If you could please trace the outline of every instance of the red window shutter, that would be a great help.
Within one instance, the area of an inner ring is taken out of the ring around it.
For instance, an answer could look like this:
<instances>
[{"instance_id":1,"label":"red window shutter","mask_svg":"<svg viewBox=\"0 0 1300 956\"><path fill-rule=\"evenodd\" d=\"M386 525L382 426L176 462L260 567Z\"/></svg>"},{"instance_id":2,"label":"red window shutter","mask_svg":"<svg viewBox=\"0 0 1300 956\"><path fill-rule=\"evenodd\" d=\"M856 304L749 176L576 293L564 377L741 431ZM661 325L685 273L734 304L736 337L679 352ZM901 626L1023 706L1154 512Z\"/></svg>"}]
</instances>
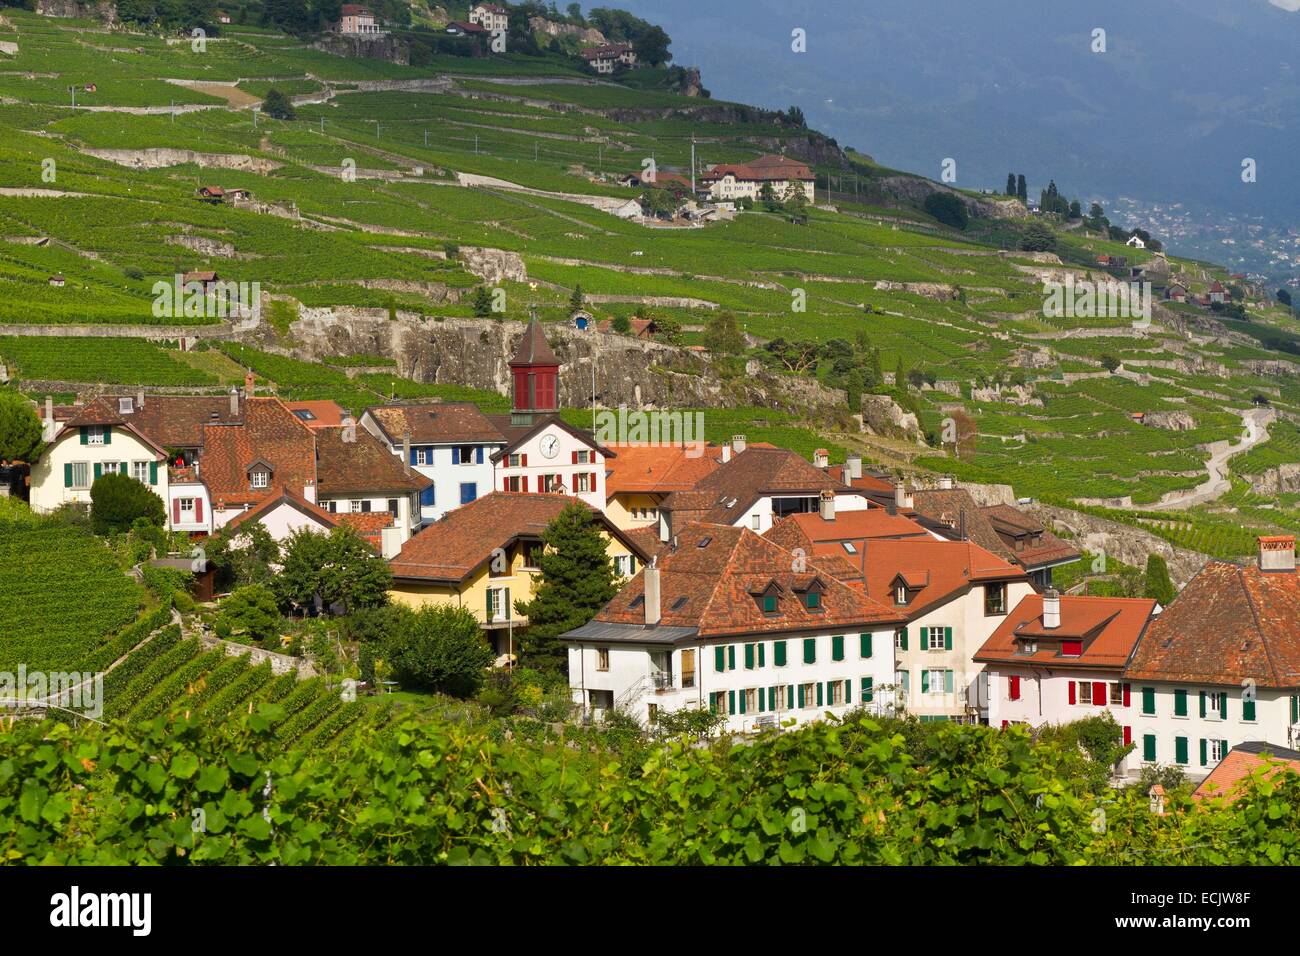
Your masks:
<instances>
[{"instance_id":1,"label":"red window shutter","mask_svg":"<svg viewBox=\"0 0 1300 956\"><path fill-rule=\"evenodd\" d=\"M180 521L180 503L179 499L173 499L172 504L172 515L173 523L177 525Z\"/></svg>"},{"instance_id":2,"label":"red window shutter","mask_svg":"<svg viewBox=\"0 0 1300 956\"><path fill-rule=\"evenodd\" d=\"M522 476L522 492L527 494L529 480L527 476Z\"/></svg>"},{"instance_id":3,"label":"red window shutter","mask_svg":"<svg viewBox=\"0 0 1300 956\"><path fill-rule=\"evenodd\" d=\"M509 492L509 478L503 476L502 492Z\"/></svg>"},{"instance_id":4,"label":"red window shutter","mask_svg":"<svg viewBox=\"0 0 1300 956\"><path fill-rule=\"evenodd\" d=\"M595 492L597 489L596 480L597 476L596 473L590 473L589 488L590 492Z\"/></svg>"},{"instance_id":5,"label":"red window shutter","mask_svg":"<svg viewBox=\"0 0 1300 956\"><path fill-rule=\"evenodd\" d=\"M1103 682L1093 682L1093 695L1092 704L1099 706L1105 706L1108 702L1107 685Z\"/></svg>"},{"instance_id":6,"label":"red window shutter","mask_svg":"<svg viewBox=\"0 0 1300 956\"><path fill-rule=\"evenodd\" d=\"M528 457L526 453L520 455L521 467L527 467L528 463Z\"/></svg>"},{"instance_id":7,"label":"red window shutter","mask_svg":"<svg viewBox=\"0 0 1300 956\"><path fill-rule=\"evenodd\" d=\"M1132 730L1130 726L1125 726L1123 729L1123 742L1126 746L1132 744Z\"/></svg>"},{"instance_id":8,"label":"red window shutter","mask_svg":"<svg viewBox=\"0 0 1300 956\"><path fill-rule=\"evenodd\" d=\"M1009 699L1015 701L1020 699L1020 676L1009 676Z\"/></svg>"},{"instance_id":9,"label":"red window shutter","mask_svg":"<svg viewBox=\"0 0 1300 956\"><path fill-rule=\"evenodd\" d=\"M201 498L196 498L194 506L195 508L195 515L194 520L197 522L203 522L203 503Z\"/></svg>"},{"instance_id":10,"label":"red window shutter","mask_svg":"<svg viewBox=\"0 0 1300 956\"><path fill-rule=\"evenodd\" d=\"M1073 681L1068 681L1068 704L1076 704L1076 683Z\"/></svg>"},{"instance_id":11,"label":"red window shutter","mask_svg":"<svg viewBox=\"0 0 1300 956\"><path fill-rule=\"evenodd\" d=\"M1002 720L1001 723L1001 729L1006 729L1008 726L1008 721L1006 720Z\"/></svg>"},{"instance_id":12,"label":"red window shutter","mask_svg":"<svg viewBox=\"0 0 1300 956\"><path fill-rule=\"evenodd\" d=\"M1123 706L1127 708L1131 706L1131 684L1126 682L1122 686L1123 702Z\"/></svg>"},{"instance_id":13,"label":"red window shutter","mask_svg":"<svg viewBox=\"0 0 1300 956\"><path fill-rule=\"evenodd\" d=\"M575 450L571 452L571 464L578 464L578 451Z\"/></svg>"}]
</instances>

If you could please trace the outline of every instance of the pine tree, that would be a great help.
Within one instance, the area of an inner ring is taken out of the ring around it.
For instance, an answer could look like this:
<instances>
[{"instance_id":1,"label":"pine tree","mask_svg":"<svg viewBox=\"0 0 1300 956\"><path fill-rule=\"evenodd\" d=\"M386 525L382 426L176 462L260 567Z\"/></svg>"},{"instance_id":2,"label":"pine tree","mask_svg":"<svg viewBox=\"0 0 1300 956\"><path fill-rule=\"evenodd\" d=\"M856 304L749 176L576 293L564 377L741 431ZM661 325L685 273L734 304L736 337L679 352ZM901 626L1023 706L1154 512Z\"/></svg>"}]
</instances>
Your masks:
<instances>
[{"instance_id":1,"label":"pine tree","mask_svg":"<svg viewBox=\"0 0 1300 956\"><path fill-rule=\"evenodd\" d=\"M907 372L903 358L900 354L896 367L895 374L895 380L894 384L897 389L904 389L906 386L906 378Z\"/></svg>"},{"instance_id":2,"label":"pine tree","mask_svg":"<svg viewBox=\"0 0 1300 956\"><path fill-rule=\"evenodd\" d=\"M520 641L522 659L528 666L552 673L565 673L567 668L567 650L556 638L561 634L587 623L617 592L613 568L606 551L606 541L595 524L593 510L579 501L567 506L541 534L546 547L538 561L542 577L531 602L515 602L516 611L528 618L528 626Z\"/></svg>"},{"instance_id":3,"label":"pine tree","mask_svg":"<svg viewBox=\"0 0 1300 956\"><path fill-rule=\"evenodd\" d=\"M1160 555L1152 554L1148 556L1145 570L1144 589L1144 596L1156 600L1163 606L1168 606L1176 596L1176 590L1170 576L1166 561Z\"/></svg>"},{"instance_id":4,"label":"pine tree","mask_svg":"<svg viewBox=\"0 0 1300 956\"><path fill-rule=\"evenodd\" d=\"M570 300L570 306L572 310L577 310L582 308L584 304L584 295L580 284L575 284Z\"/></svg>"}]
</instances>

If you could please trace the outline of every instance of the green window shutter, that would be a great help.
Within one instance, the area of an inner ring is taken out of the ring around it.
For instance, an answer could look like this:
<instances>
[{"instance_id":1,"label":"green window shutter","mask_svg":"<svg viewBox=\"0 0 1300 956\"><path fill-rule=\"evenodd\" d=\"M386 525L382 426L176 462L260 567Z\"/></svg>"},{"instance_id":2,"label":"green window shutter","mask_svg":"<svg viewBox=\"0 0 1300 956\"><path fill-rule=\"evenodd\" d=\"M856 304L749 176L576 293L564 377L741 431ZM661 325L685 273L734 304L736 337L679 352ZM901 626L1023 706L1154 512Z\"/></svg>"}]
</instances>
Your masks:
<instances>
[{"instance_id":1,"label":"green window shutter","mask_svg":"<svg viewBox=\"0 0 1300 956\"><path fill-rule=\"evenodd\" d=\"M733 715L737 712L736 707L736 693L733 689L732 691L728 691L729 713Z\"/></svg>"},{"instance_id":2,"label":"green window shutter","mask_svg":"<svg viewBox=\"0 0 1300 956\"><path fill-rule=\"evenodd\" d=\"M1243 721L1254 721L1256 717L1255 709L1256 705L1254 700L1243 700L1242 707Z\"/></svg>"},{"instance_id":3,"label":"green window shutter","mask_svg":"<svg viewBox=\"0 0 1300 956\"><path fill-rule=\"evenodd\" d=\"M861 680L861 691L860 695L862 703L868 703L872 702L874 697L873 692L873 677L863 677Z\"/></svg>"},{"instance_id":4,"label":"green window shutter","mask_svg":"<svg viewBox=\"0 0 1300 956\"><path fill-rule=\"evenodd\" d=\"M901 689L905 694L910 693L910 672L906 670L898 672Z\"/></svg>"},{"instance_id":5,"label":"green window shutter","mask_svg":"<svg viewBox=\"0 0 1300 956\"><path fill-rule=\"evenodd\" d=\"M65 488L70 488L73 484L73 467L71 463L64 463L64 484ZM1292 698L1293 702L1293 710L1295 698Z\"/></svg>"},{"instance_id":6,"label":"green window shutter","mask_svg":"<svg viewBox=\"0 0 1300 956\"><path fill-rule=\"evenodd\" d=\"M80 444L83 445L88 445L88 428L84 426L79 428Z\"/></svg>"},{"instance_id":7,"label":"green window shutter","mask_svg":"<svg viewBox=\"0 0 1300 956\"><path fill-rule=\"evenodd\" d=\"M1154 715L1156 710L1155 703L1155 688L1149 687L1142 687L1142 713L1145 715Z\"/></svg>"},{"instance_id":8,"label":"green window shutter","mask_svg":"<svg viewBox=\"0 0 1300 956\"><path fill-rule=\"evenodd\" d=\"M824 696L823 685L820 681L816 683L816 702L817 706L824 706Z\"/></svg>"},{"instance_id":9,"label":"green window shutter","mask_svg":"<svg viewBox=\"0 0 1300 956\"><path fill-rule=\"evenodd\" d=\"M767 697L766 688L760 687L758 690L758 711L762 712L767 709Z\"/></svg>"},{"instance_id":10,"label":"green window shutter","mask_svg":"<svg viewBox=\"0 0 1300 956\"><path fill-rule=\"evenodd\" d=\"M485 592L485 621L492 621L492 592L490 589Z\"/></svg>"},{"instance_id":11,"label":"green window shutter","mask_svg":"<svg viewBox=\"0 0 1300 956\"><path fill-rule=\"evenodd\" d=\"M1204 719L1207 715L1206 692L1201 690L1199 693L1199 716Z\"/></svg>"},{"instance_id":12,"label":"green window shutter","mask_svg":"<svg viewBox=\"0 0 1300 956\"><path fill-rule=\"evenodd\" d=\"M1188 764L1188 738L1179 736L1175 738L1175 762L1182 765Z\"/></svg>"},{"instance_id":13,"label":"green window shutter","mask_svg":"<svg viewBox=\"0 0 1300 956\"><path fill-rule=\"evenodd\" d=\"M901 638L900 649L904 651L908 650L908 629L904 626L901 630Z\"/></svg>"},{"instance_id":14,"label":"green window shutter","mask_svg":"<svg viewBox=\"0 0 1300 956\"><path fill-rule=\"evenodd\" d=\"M1143 740L1143 760L1153 763L1156 759L1156 739L1154 734L1145 734Z\"/></svg>"},{"instance_id":15,"label":"green window shutter","mask_svg":"<svg viewBox=\"0 0 1300 956\"><path fill-rule=\"evenodd\" d=\"M106 446L111 444L112 430L112 426L104 426L103 431L103 444Z\"/></svg>"},{"instance_id":16,"label":"green window shutter","mask_svg":"<svg viewBox=\"0 0 1300 956\"><path fill-rule=\"evenodd\" d=\"M787 706L789 710L794 708L794 685L787 685L786 692L787 690Z\"/></svg>"},{"instance_id":17,"label":"green window shutter","mask_svg":"<svg viewBox=\"0 0 1300 956\"><path fill-rule=\"evenodd\" d=\"M102 473L102 467L101 463L96 462L93 466L93 476L96 481L101 477Z\"/></svg>"},{"instance_id":18,"label":"green window shutter","mask_svg":"<svg viewBox=\"0 0 1300 956\"><path fill-rule=\"evenodd\" d=\"M805 695L805 688L803 684L798 685L798 705L801 709L806 706Z\"/></svg>"},{"instance_id":19,"label":"green window shutter","mask_svg":"<svg viewBox=\"0 0 1300 956\"><path fill-rule=\"evenodd\" d=\"M846 679L843 681L844 687L844 703L849 705L852 701L851 696L851 679Z\"/></svg>"},{"instance_id":20,"label":"green window shutter","mask_svg":"<svg viewBox=\"0 0 1300 956\"><path fill-rule=\"evenodd\" d=\"M782 705L780 690L778 686L770 686L768 693L768 705L770 710L779 710Z\"/></svg>"},{"instance_id":21,"label":"green window shutter","mask_svg":"<svg viewBox=\"0 0 1300 956\"><path fill-rule=\"evenodd\" d=\"M765 644L760 642L757 646L757 663L760 668L765 666Z\"/></svg>"},{"instance_id":22,"label":"green window shutter","mask_svg":"<svg viewBox=\"0 0 1300 956\"><path fill-rule=\"evenodd\" d=\"M1227 740L1219 740L1220 748L1220 752L1225 759L1229 752Z\"/></svg>"},{"instance_id":23,"label":"green window shutter","mask_svg":"<svg viewBox=\"0 0 1300 956\"><path fill-rule=\"evenodd\" d=\"M929 692L929 671L924 669L921 672L921 691L923 695Z\"/></svg>"},{"instance_id":24,"label":"green window shutter","mask_svg":"<svg viewBox=\"0 0 1300 956\"><path fill-rule=\"evenodd\" d=\"M746 694L744 690L738 691L738 705L739 713L743 715L747 712Z\"/></svg>"},{"instance_id":25,"label":"green window shutter","mask_svg":"<svg viewBox=\"0 0 1300 956\"><path fill-rule=\"evenodd\" d=\"M744 647L744 653L745 669L753 669L754 665L754 644L746 644Z\"/></svg>"},{"instance_id":26,"label":"green window shutter","mask_svg":"<svg viewBox=\"0 0 1300 956\"><path fill-rule=\"evenodd\" d=\"M860 635L860 657L865 658L872 658L872 633L864 633Z\"/></svg>"},{"instance_id":27,"label":"green window shutter","mask_svg":"<svg viewBox=\"0 0 1300 956\"><path fill-rule=\"evenodd\" d=\"M844 638L842 635L832 636L832 660L836 661L840 661L844 660Z\"/></svg>"},{"instance_id":28,"label":"green window shutter","mask_svg":"<svg viewBox=\"0 0 1300 956\"><path fill-rule=\"evenodd\" d=\"M1290 701L1291 723L1295 723L1300 722L1300 695L1292 695Z\"/></svg>"},{"instance_id":29,"label":"green window shutter","mask_svg":"<svg viewBox=\"0 0 1300 956\"><path fill-rule=\"evenodd\" d=\"M944 647L947 652L952 650L952 627L944 627Z\"/></svg>"},{"instance_id":30,"label":"green window shutter","mask_svg":"<svg viewBox=\"0 0 1300 956\"><path fill-rule=\"evenodd\" d=\"M1174 712L1175 716L1187 716L1187 691L1184 689L1175 689L1174 694Z\"/></svg>"},{"instance_id":31,"label":"green window shutter","mask_svg":"<svg viewBox=\"0 0 1300 956\"><path fill-rule=\"evenodd\" d=\"M1227 720L1227 693L1225 692L1221 694L1220 703L1220 718L1223 720Z\"/></svg>"},{"instance_id":32,"label":"green window shutter","mask_svg":"<svg viewBox=\"0 0 1300 956\"><path fill-rule=\"evenodd\" d=\"M128 463L124 461L119 463L119 473L124 476L128 475Z\"/></svg>"},{"instance_id":33,"label":"green window shutter","mask_svg":"<svg viewBox=\"0 0 1300 956\"><path fill-rule=\"evenodd\" d=\"M717 713L717 691L709 694L709 708L711 713Z\"/></svg>"},{"instance_id":34,"label":"green window shutter","mask_svg":"<svg viewBox=\"0 0 1300 956\"><path fill-rule=\"evenodd\" d=\"M715 672L724 672L726 668L726 647L722 645L715 646Z\"/></svg>"},{"instance_id":35,"label":"green window shutter","mask_svg":"<svg viewBox=\"0 0 1300 956\"><path fill-rule=\"evenodd\" d=\"M149 481L150 485L157 485L158 481L158 465L157 461L151 461L149 465Z\"/></svg>"},{"instance_id":36,"label":"green window shutter","mask_svg":"<svg viewBox=\"0 0 1300 956\"><path fill-rule=\"evenodd\" d=\"M1199 742L1199 749L1200 763L1203 767L1208 765L1208 758L1207 741L1205 738L1201 738Z\"/></svg>"},{"instance_id":37,"label":"green window shutter","mask_svg":"<svg viewBox=\"0 0 1300 956\"><path fill-rule=\"evenodd\" d=\"M503 602L506 620L509 621L511 619L512 605L509 586L503 589Z\"/></svg>"},{"instance_id":38,"label":"green window shutter","mask_svg":"<svg viewBox=\"0 0 1300 956\"><path fill-rule=\"evenodd\" d=\"M779 667L787 665L787 647L785 641L776 641L774 644L774 664Z\"/></svg>"},{"instance_id":39,"label":"green window shutter","mask_svg":"<svg viewBox=\"0 0 1300 956\"><path fill-rule=\"evenodd\" d=\"M805 664L813 664L816 660L816 638L808 638L803 640L803 658Z\"/></svg>"},{"instance_id":40,"label":"green window shutter","mask_svg":"<svg viewBox=\"0 0 1300 956\"><path fill-rule=\"evenodd\" d=\"M727 649L728 655L728 670L734 670L736 666L736 656L735 645L728 645Z\"/></svg>"},{"instance_id":41,"label":"green window shutter","mask_svg":"<svg viewBox=\"0 0 1300 956\"><path fill-rule=\"evenodd\" d=\"M944 671L944 675L945 692L951 695L954 691L954 671L950 669Z\"/></svg>"}]
</instances>

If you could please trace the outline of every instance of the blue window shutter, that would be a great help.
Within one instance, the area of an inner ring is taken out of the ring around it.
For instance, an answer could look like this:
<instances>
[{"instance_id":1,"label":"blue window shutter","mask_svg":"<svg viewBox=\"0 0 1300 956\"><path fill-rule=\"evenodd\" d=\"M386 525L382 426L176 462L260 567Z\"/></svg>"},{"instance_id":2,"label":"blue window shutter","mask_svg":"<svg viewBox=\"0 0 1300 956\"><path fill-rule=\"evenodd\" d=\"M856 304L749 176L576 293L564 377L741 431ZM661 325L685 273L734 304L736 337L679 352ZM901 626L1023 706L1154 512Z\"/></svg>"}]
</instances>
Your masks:
<instances>
[{"instance_id":1,"label":"blue window shutter","mask_svg":"<svg viewBox=\"0 0 1300 956\"><path fill-rule=\"evenodd\" d=\"M475 458L477 464L484 464L484 449L481 445L476 448L476 460Z\"/></svg>"},{"instance_id":2,"label":"blue window shutter","mask_svg":"<svg viewBox=\"0 0 1300 956\"><path fill-rule=\"evenodd\" d=\"M452 464L460 464L460 450L459 446L453 446L452 451Z\"/></svg>"},{"instance_id":3,"label":"blue window shutter","mask_svg":"<svg viewBox=\"0 0 1300 956\"><path fill-rule=\"evenodd\" d=\"M411 446L409 450L410 460L410 465L415 465L417 462L417 457L419 449L415 446Z\"/></svg>"}]
</instances>

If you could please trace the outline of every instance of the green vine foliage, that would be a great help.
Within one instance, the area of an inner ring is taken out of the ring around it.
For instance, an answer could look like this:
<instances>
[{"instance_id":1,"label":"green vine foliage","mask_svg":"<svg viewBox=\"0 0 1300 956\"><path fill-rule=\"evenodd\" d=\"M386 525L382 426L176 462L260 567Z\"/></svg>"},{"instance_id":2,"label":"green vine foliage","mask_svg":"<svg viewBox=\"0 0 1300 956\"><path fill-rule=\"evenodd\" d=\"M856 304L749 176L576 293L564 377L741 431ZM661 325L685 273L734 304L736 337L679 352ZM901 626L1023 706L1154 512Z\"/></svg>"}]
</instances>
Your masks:
<instances>
[{"instance_id":1,"label":"green vine foliage","mask_svg":"<svg viewBox=\"0 0 1300 956\"><path fill-rule=\"evenodd\" d=\"M819 724L738 746L673 743L649 747L642 762L622 764L616 754L512 740L496 742L474 725L414 721L351 734L344 750L277 748L274 727L285 716L280 705L266 705L215 732L195 720L158 719L130 730L17 721L0 736L0 860L25 863L416 864L461 863L550 864L1300 864L1300 777L1290 773L1252 780L1236 804L1193 803L1179 790L1156 815L1138 789L1081 794L1066 773L1062 748L1032 743L1024 731L952 726L937 731L925 766L911 758L901 734L888 735L869 719Z\"/></svg>"}]
</instances>

